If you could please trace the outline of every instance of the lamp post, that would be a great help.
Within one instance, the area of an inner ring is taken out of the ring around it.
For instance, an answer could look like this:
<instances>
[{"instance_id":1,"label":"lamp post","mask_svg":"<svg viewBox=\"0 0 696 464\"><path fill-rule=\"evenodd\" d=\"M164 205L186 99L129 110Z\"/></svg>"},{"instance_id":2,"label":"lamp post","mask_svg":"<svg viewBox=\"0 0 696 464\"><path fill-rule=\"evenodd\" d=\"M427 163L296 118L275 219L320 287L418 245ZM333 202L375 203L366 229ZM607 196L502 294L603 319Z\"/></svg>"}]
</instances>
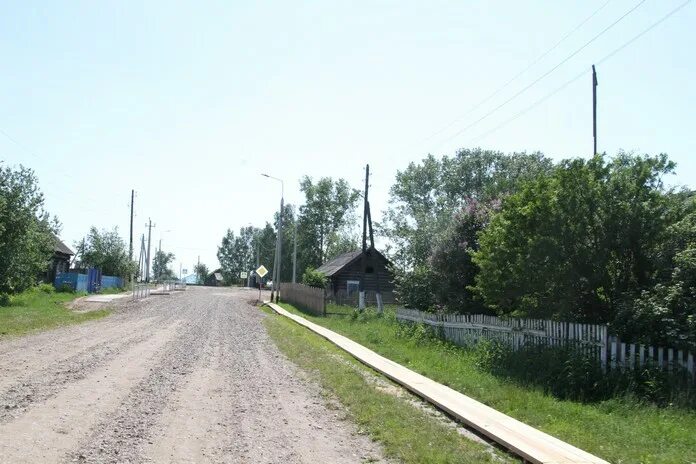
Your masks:
<instances>
[{"instance_id":1,"label":"lamp post","mask_svg":"<svg viewBox=\"0 0 696 464\"><path fill-rule=\"evenodd\" d=\"M273 301L275 293L276 303L279 299L278 295L280 287L279 283L280 275L280 271L282 263L281 255L282 253L282 217L284 205L284 183L282 179L263 173L261 175L268 178L281 182L281 198L278 222L278 230L276 244L276 254L274 262L272 281L271 301Z\"/></svg>"}]
</instances>

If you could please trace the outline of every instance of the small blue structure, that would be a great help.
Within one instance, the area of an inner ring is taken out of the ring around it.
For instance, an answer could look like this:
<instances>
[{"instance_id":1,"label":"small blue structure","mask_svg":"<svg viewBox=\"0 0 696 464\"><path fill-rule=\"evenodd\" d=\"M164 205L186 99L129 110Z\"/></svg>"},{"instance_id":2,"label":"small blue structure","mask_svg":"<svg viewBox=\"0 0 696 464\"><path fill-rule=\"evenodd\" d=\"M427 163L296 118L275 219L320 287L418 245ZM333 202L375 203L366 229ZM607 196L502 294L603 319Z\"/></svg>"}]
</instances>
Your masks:
<instances>
[{"instance_id":1,"label":"small blue structure","mask_svg":"<svg viewBox=\"0 0 696 464\"><path fill-rule=\"evenodd\" d=\"M124 284L123 278L114 276L102 276L100 269L90 268L87 274L83 274L74 272L70 272L58 273L54 281L54 286L58 289L68 286L75 291L80 292L94 293L104 288L121 288Z\"/></svg>"}]
</instances>

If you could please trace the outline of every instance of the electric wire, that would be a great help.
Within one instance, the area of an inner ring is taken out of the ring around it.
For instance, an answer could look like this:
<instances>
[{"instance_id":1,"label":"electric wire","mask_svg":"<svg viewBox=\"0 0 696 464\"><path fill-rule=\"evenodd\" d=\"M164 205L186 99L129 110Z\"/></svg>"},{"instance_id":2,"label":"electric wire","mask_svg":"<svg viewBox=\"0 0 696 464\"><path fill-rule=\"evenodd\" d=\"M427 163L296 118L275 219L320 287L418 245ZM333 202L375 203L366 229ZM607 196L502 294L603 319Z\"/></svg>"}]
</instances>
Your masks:
<instances>
[{"instance_id":1,"label":"electric wire","mask_svg":"<svg viewBox=\"0 0 696 464\"><path fill-rule=\"evenodd\" d=\"M444 132L489 101L496 96L526 72L556 49L562 43L594 17L612 1L608 0L588 16L585 19L559 39L553 46L540 55L524 68L506 82L499 88L477 103L466 112L441 129L427 137L424 141L428 141Z\"/></svg>"},{"instance_id":2,"label":"electric wire","mask_svg":"<svg viewBox=\"0 0 696 464\"><path fill-rule=\"evenodd\" d=\"M647 0L640 0L639 2L617 19L560 62L503 102L479 118L475 120L451 136L443 140L441 143L446 142L462 134L490 116L525 92L574 57L581 51L591 44L600 37L611 29L634 11L643 4Z\"/></svg>"},{"instance_id":3,"label":"electric wire","mask_svg":"<svg viewBox=\"0 0 696 464\"><path fill-rule=\"evenodd\" d=\"M586 68L580 73L557 88L536 101L527 107L488 131L471 140L477 142L491 134L499 130L505 126L533 109L585 75L590 68ZM595 65L599 66L613 57L627 47L659 25L675 14L689 4L693 0L687 0L669 12L660 19L611 52L600 59Z\"/></svg>"}]
</instances>

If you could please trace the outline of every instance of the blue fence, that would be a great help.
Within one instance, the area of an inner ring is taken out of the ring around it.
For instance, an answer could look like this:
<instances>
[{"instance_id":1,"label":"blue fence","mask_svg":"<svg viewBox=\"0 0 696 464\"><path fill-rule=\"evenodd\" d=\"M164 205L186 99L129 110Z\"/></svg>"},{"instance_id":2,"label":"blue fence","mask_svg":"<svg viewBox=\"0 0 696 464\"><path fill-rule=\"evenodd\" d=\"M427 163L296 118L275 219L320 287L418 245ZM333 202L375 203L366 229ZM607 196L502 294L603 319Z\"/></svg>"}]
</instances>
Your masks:
<instances>
[{"instance_id":1,"label":"blue fence","mask_svg":"<svg viewBox=\"0 0 696 464\"><path fill-rule=\"evenodd\" d=\"M111 276L101 276L101 288L119 288L123 287L123 278L119 277Z\"/></svg>"},{"instance_id":2,"label":"blue fence","mask_svg":"<svg viewBox=\"0 0 696 464\"><path fill-rule=\"evenodd\" d=\"M97 273L91 272L88 274L82 274L71 272L67 273L58 273L54 281L54 286L59 289L67 285L74 290L80 292L86 292L93 293L102 288L106 288L123 287L124 282L121 277L109 276L101 276Z\"/></svg>"}]
</instances>

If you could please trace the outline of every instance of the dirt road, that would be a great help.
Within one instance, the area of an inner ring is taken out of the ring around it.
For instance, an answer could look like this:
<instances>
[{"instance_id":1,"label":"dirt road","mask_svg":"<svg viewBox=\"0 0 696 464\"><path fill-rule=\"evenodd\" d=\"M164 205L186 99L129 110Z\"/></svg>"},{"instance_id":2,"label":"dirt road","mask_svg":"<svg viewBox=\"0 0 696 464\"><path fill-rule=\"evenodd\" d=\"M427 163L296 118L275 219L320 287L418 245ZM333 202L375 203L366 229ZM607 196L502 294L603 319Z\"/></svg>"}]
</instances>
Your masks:
<instances>
[{"instance_id":1,"label":"dirt road","mask_svg":"<svg viewBox=\"0 0 696 464\"><path fill-rule=\"evenodd\" d=\"M268 316L246 302L257 297L253 291L189 287L188 291L152 297L136 304L129 303L107 319L0 342L0 462L122 462L349 463L381 458L380 450L337 410L328 406L319 389L281 355L265 332L261 319Z\"/></svg>"}]
</instances>

